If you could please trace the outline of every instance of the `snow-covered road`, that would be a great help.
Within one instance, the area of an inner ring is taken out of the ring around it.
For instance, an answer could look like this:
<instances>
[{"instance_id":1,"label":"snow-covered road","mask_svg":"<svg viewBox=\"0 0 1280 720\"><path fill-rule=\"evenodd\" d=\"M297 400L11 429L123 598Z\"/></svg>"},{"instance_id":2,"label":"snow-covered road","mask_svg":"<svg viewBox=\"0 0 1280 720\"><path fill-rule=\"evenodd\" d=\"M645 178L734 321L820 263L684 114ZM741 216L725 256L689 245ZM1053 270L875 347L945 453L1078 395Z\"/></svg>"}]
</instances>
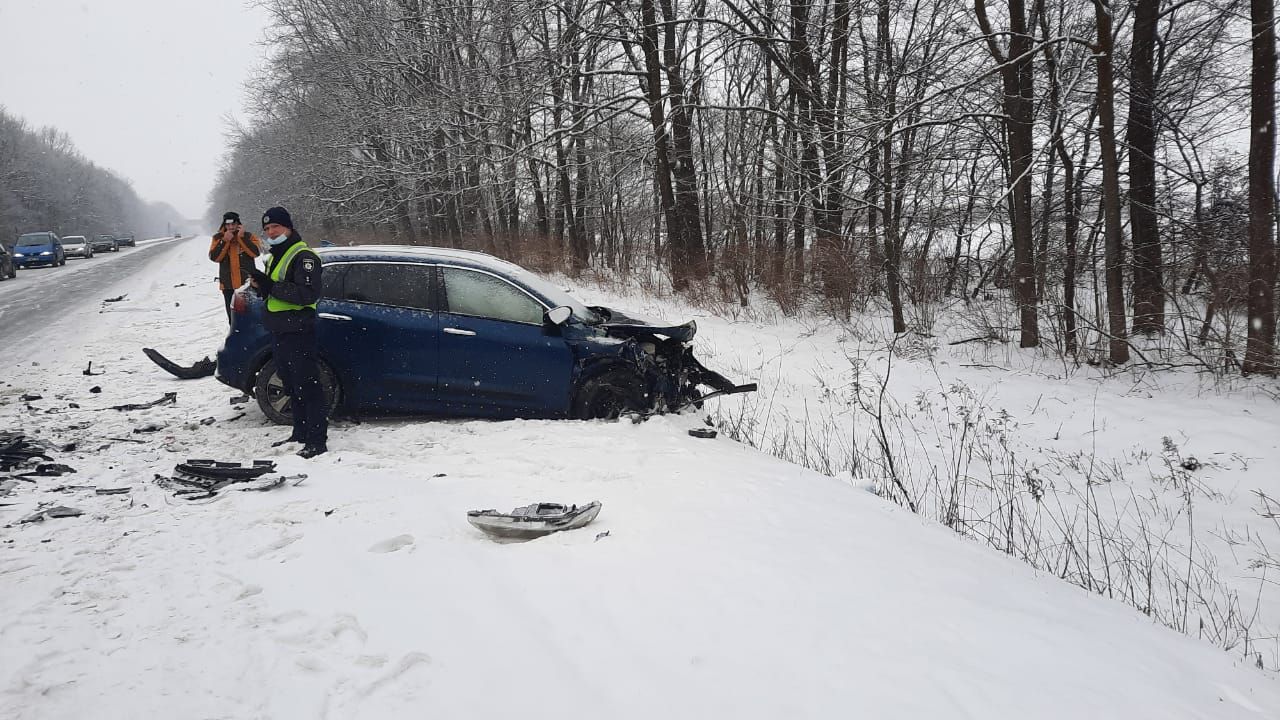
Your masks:
<instances>
[{"instance_id":1,"label":"snow-covered road","mask_svg":"<svg viewBox=\"0 0 1280 720\"><path fill-rule=\"evenodd\" d=\"M19 271L16 278L0 283L0 362L17 357L38 343L48 340L53 325L58 324L60 333L74 328L60 321L87 306L98 307L100 302L107 297L106 290L140 272L161 254L173 250L182 240L169 238L138 241L135 248L124 248L118 253L100 253L89 259L70 258L64 266L28 268Z\"/></svg>"},{"instance_id":2,"label":"snow-covered road","mask_svg":"<svg viewBox=\"0 0 1280 720\"><path fill-rule=\"evenodd\" d=\"M11 718L760 718L1272 718L1280 714L1280 685L1238 658L1161 627L1131 608L1057 581L857 488L727 441L690 438L697 415L658 418L642 424L563 421L381 421L335 425L328 454L309 462L268 444L282 432L249 408L228 404L234 393L211 379L179 382L148 363L138 348L153 345L184 364L213 353L226 326L202 242L177 243L137 270L125 302L71 308L64 319L79 331L21 343L13 361L0 364L0 430L18 429L70 450L53 453L77 474L19 483L0 505L0 717ZM188 457L277 460L286 473L308 473L306 482L263 493L231 492L206 505L177 500L151 480ZM495 544L466 524L467 509L512 507L538 501L603 502L601 517L586 529L523 544ZM42 502L79 507L81 517L19 523ZM112 405L150 400L176 390L178 403L138 412L114 412ZM129 487L127 495L97 495L95 487ZM90 359L105 376L80 374Z\"/></svg>"}]
</instances>

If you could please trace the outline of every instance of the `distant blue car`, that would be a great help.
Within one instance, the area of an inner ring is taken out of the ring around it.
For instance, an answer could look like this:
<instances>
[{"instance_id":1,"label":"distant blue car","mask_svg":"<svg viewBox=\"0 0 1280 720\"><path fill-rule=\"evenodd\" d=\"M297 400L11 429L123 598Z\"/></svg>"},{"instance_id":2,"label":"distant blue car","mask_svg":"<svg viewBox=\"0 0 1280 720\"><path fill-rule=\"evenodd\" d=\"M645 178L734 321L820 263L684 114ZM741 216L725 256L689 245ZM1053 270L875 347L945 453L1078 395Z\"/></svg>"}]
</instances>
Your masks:
<instances>
[{"instance_id":1,"label":"distant blue car","mask_svg":"<svg viewBox=\"0 0 1280 720\"><path fill-rule=\"evenodd\" d=\"M673 326L644 322L603 307L587 307L561 289L515 265L481 253L435 248L392 246L356 246L317 249L323 263L323 297L318 304L317 329L322 378L331 415L434 415L471 417L610 418L629 412L642 414L674 410L714 395L755 390L755 385L738 386L698 363L688 345L697 330L694 322ZM289 399L275 370L270 337L261 322L265 304L248 290L240 290L233 301L233 326L217 356L216 375L221 382L255 396L264 414L277 423L290 424ZM701 384L714 390L704 396Z\"/></svg>"},{"instance_id":2,"label":"distant blue car","mask_svg":"<svg viewBox=\"0 0 1280 720\"><path fill-rule=\"evenodd\" d=\"M66 256L59 237L54 232L35 232L21 235L15 244L13 252L13 264L17 267L31 267L37 265L49 265L54 266L66 264Z\"/></svg>"}]
</instances>

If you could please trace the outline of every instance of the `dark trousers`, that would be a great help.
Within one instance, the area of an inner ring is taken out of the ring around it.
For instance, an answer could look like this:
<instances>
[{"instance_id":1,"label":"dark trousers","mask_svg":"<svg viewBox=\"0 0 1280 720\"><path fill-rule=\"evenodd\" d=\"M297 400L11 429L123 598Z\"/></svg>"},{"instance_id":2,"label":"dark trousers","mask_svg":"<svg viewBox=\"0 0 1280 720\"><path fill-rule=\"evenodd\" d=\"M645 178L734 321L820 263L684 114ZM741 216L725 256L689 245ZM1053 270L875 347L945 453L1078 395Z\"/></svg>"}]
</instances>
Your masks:
<instances>
[{"instance_id":1,"label":"dark trousers","mask_svg":"<svg viewBox=\"0 0 1280 720\"><path fill-rule=\"evenodd\" d=\"M232 301L234 293L234 290L221 290L224 297L224 302L229 325L232 323L233 314L232 307Z\"/></svg>"},{"instance_id":2,"label":"dark trousers","mask_svg":"<svg viewBox=\"0 0 1280 720\"><path fill-rule=\"evenodd\" d=\"M315 331L310 331L274 334L274 357L280 379L291 399L290 408L293 421L293 436L308 445L327 445L327 420L324 394L319 375Z\"/></svg>"}]
</instances>

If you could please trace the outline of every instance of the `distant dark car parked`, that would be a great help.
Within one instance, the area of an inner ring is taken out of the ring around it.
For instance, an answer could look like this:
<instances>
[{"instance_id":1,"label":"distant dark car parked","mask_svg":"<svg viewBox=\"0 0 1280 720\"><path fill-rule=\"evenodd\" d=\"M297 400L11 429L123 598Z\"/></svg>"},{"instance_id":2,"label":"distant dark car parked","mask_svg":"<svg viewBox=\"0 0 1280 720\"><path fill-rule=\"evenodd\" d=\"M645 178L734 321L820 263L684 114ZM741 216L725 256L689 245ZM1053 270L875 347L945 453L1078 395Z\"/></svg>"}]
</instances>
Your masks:
<instances>
[{"instance_id":1,"label":"distant dark car parked","mask_svg":"<svg viewBox=\"0 0 1280 720\"><path fill-rule=\"evenodd\" d=\"M117 237L118 245L121 246L136 247L135 235L131 234L122 234Z\"/></svg>"},{"instance_id":2,"label":"distant dark car parked","mask_svg":"<svg viewBox=\"0 0 1280 720\"><path fill-rule=\"evenodd\" d=\"M117 240L114 236L107 234L100 234L95 237L91 244L92 248L95 252L119 252L119 244Z\"/></svg>"},{"instance_id":3,"label":"distant dark car parked","mask_svg":"<svg viewBox=\"0 0 1280 720\"><path fill-rule=\"evenodd\" d=\"M64 251L58 236L52 232L35 232L21 235L15 243L13 257L15 263L20 267L28 267L38 265L65 265L66 260Z\"/></svg>"},{"instance_id":4,"label":"distant dark car parked","mask_svg":"<svg viewBox=\"0 0 1280 720\"><path fill-rule=\"evenodd\" d=\"M317 249L323 264L323 297L318 304L317 330L322 379L330 414L412 414L487 417L606 418L626 413L673 410L704 397L697 387L704 384L722 393L749 391L755 386L738 386L697 362L688 344L697 332L694 322L672 326L644 322L603 307L587 307L560 288L515 265L481 253L422 247L358 246ZM271 339L262 322L264 303L243 289L233 299L233 326L218 354L216 375L223 383L256 396L260 408L274 422L290 423L289 399L276 372Z\"/></svg>"},{"instance_id":5,"label":"distant dark car parked","mask_svg":"<svg viewBox=\"0 0 1280 720\"><path fill-rule=\"evenodd\" d=\"M0 280L16 278L16 265L12 255L4 245L0 243Z\"/></svg>"},{"instance_id":6,"label":"distant dark car parked","mask_svg":"<svg viewBox=\"0 0 1280 720\"><path fill-rule=\"evenodd\" d=\"M66 236L61 239L65 254L68 258L73 257L92 258L94 255L92 244L83 236Z\"/></svg>"}]
</instances>

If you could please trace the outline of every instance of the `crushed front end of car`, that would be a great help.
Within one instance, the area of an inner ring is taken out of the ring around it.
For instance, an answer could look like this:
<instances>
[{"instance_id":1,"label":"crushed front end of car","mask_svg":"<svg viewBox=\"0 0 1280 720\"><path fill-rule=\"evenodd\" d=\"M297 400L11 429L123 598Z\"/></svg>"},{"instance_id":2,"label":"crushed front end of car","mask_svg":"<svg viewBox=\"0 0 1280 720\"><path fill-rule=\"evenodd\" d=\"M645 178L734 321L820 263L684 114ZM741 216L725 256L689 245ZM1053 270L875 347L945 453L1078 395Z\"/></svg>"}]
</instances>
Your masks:
<instances>
[{"instance_id":1,"label":"crushed front end of car","mask_svg":"<svg viewBox=\"0 0 1280 720\"><path fill-rule=\"evenodd\" d=\"M736 384L721 374L706 367L695 357L690 344L697 331L696 321L675 325L668 325L628 316L617 310L601 307L590 307L604 320L594 326L593 351L580 357L584 362L597 361L601 353L610 357L612 368L621 365L630 369L640 381L643 391L643 407L634 408L643 415L678 412L692 405L700 406L702 401L713 397L756 391L756 383Z\"/></svg>"}]
</instances>

